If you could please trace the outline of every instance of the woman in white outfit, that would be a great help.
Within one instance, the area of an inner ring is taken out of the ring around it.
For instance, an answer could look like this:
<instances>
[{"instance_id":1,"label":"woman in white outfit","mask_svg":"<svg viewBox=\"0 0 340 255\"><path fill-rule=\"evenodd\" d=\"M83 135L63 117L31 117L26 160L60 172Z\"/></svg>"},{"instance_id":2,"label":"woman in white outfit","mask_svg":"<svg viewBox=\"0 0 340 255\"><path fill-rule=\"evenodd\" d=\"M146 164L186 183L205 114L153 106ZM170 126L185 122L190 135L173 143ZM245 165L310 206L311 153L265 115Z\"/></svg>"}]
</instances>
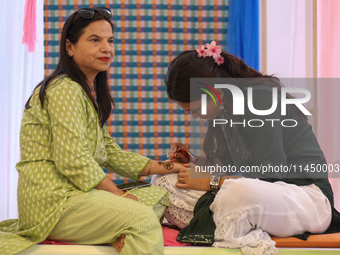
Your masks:
<instances>
[{"instance_id":1,"label":"woman in white outfit","mask_svg":"<svg viewBox=\"0 0 340 255\"><path fill-rule=\"evenodd\" d=\"M214 158L218 159L223 166L232 166L243 175L223 176L219 175L190 177L190 168L194 166L178 149L182 148L187 149L182 143L176 143L171 146L169 156L175 161L186 163L186 167L177 174L158 176L154 181L157 185L169 191L170 206L165 215L168 221L183 229L178 236L178 240L196 243L213 243L214 247L241 248L244 254L278 254L270 235L281 237L304 234L306 238L311 233L324 233L329 227L332 220L332 212L336 212L333 206L333 193L327 177L327 171L316 174L306 170L312 167L326 165L326 161L306 117L298 108L291 104L286 107L287 112L286 116L281 116L281 83L277 78L260 73L246 65L244 61L230 54L224 52L214 43L202 45L193 50L184 51L170 63L165 81L168 98L174 100L183 109L190 112L194 118L206 118L208 122L208 129L203 146L207 164L214 165ZM233 114L235 107L231 92L227 89L212 89L213 84L208 85L201 83L197 86L190 87L190 78L227 78L242 91L246 100L249 92L248 88L252 87L252 100L254 108L258 110L266 110L271 108L273 91L277 90L278 108L267 116L254 115L246 106L243 116ZM231 120L235 123L248 123L254 119L265 124L259 127L253 125L213 125L215 119ZM273 119L277 120L292 119L296 121L295 127L288 127L264 120ZM208 97L206 104L207 114L201 113L203 89L213 95L214 99ZM254 172L248 171L253 165L262 170L267 166L267 171ZM212 228L212 237L207 233L200 233ZM220 100L222 107L215 103ZM269 171L270 167L279 171Z\"/></svg>"}]
</instances>

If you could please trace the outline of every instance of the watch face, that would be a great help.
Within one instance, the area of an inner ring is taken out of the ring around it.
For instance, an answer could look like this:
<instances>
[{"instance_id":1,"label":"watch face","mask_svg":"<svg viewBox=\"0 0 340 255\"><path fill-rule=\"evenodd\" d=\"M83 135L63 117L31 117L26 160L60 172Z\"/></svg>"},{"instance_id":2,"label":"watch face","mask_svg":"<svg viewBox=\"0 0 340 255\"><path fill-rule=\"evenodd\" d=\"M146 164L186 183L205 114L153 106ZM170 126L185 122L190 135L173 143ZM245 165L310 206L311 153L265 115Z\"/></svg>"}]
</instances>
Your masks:
<instances>
[{"instance_id":1,"label":"watch face","mask_svg":"<svg viewBox=\"0 0 340 255\"><path fill-rule=\"evenodd\" d=\"M219 188L219 186L220 176L214 175L212 176L211 177L210 184L210 188L212 192L217 192Z\"/></svg>"},{"instance_id":2,"label":"watch face","mask_svg":"<svg viewBox=\"0 0 340 255\"><path fill-rule=\"evenodd\" d=\"M215 182L220 180L220 176L213 175L211 178L211 180Z\"/></svg>"}]
</instances>

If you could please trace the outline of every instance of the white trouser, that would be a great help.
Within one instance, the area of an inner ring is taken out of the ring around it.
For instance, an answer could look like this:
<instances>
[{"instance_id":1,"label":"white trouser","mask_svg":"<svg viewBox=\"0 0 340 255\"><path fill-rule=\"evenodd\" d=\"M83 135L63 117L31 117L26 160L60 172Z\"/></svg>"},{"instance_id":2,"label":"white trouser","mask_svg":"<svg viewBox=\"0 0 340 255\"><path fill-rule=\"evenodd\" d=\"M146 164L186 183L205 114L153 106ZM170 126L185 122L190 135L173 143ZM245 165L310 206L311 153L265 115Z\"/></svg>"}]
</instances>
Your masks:
<instances>
[{"instance_id":1,"label":"white trouser","mask_svg":"<svg viewBox=\"0 0 340 255\"><path fill-rule=\"evenodd\" d=\"M331 207L329 201L316 185L298 186L281 182L272 183L255 179L242 178L236 179L226 179L223 184L210 208L213 213L213 218L216 225L214 247L237 248L241 248L244 254L264 254L272 252L277 253L274 248L275 242L271 240L268 234L280 237L285 237L300 234L307 231L314 233L322 233L329 227L331 220ZM183 190L179 190L174 186L177 180L177 174L168 174L170 175L160 176L155 180L155 184L169 191L169 197L171 205L167 210L166 216L169 221L181 227L185 226L190 222L194 206L198 198L205 193L201 191Z\"/></svg>"}]
</instances>

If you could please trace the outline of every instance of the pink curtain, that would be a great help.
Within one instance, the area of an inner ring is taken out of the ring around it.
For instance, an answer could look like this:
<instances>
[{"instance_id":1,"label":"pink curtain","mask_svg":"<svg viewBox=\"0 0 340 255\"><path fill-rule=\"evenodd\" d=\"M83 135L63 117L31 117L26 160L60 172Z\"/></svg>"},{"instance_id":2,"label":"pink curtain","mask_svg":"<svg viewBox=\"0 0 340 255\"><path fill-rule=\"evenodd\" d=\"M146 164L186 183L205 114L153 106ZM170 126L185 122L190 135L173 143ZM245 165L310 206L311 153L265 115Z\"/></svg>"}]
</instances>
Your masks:
<instances>
[{"instance_id":1,"label":"pink curtain","mask_svg":"<svg viewBox=\"0 0 340 255\"><path fill-rule=\"evenodd\" d=\"M28 45L28 52L34 52L35 50L35 44L37 40L36 35L36 0L26 0L25 2L24 17L23 28L23 32L22 43Z\"/></svg>"},{"instance_id":2,"label":"pink curtain","mask_svg":"<svg viewBox=\"0 0 340 255\"><path fill-rule=\"evenodd\" d=\"M340 79L333 79L340 77L340 0L317 0L317 43L318 53L317 57L318 61L318 78L334 78L332 79L322 79L318 85L318 133L318 140L329 164L340 164L340 116L339 112L340 106L339 98L340 94ZM340 178L336 178L330 174L330 181L333 188L335 199L335 207L340 211ZM340 177L339 173L335 177Z\"/></svg>"}]
</instances>

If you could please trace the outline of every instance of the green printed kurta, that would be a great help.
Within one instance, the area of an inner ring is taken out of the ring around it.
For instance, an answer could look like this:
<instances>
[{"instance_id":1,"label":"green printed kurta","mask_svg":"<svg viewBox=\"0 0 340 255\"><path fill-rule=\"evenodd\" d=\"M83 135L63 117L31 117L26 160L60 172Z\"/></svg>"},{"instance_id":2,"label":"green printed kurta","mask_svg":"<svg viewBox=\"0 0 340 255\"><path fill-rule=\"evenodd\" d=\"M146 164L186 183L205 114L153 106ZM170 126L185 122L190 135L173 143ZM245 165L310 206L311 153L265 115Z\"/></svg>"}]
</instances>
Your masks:
<instances>
[{"instance_id":1,"label":"green printed kurta","mask_svg":"<svg viewBox=\"0 0 340 255\"><path fill-rule=\"evenodd\" d=\"M101 129L96 112L90 100L79 84L65 76L61 76L53 81L47 88L45 101L42 109L39 97L39 89L36 89L30 101L30 108L24 111L21 127L20 136L21 160L16 166L19 173L18 188L18 201L19 219L0 222L0 248L1 254L14 254L46 239L65 212L76 215L77 213L66 208L79 207L76 203L87 200L90 195L89 201L96 201L97 197L112 213L108 215L86 216L86 212L81 215L78 222L72 224L81 227L86 221L86 217L102 217L104 222L110 221L110 217L133 223L129 218L132 214L128 210L138 210L140 215L150 214L148 206L154 208L159 211L159 205L168 205L167 193L158 187L153 186L146 189L138 189L132 192L137 196L142 203L137 202L108 193L94 189L106 176L103 168L136 181L139 179L140 173L149 161L149 159L138 154L124 151L118 146L110 136L105 125ZM133 251L137 254L149 254L150 246L160 245L158 239L162 238L161 227L154 226L150 244L142 240L143 245L136 252L136 248L141 243L134 243L129 247L128 236L122 252ZM97 240L105 240L112 243L121 232L117 230L107 234L107 238ZM91 243L91 240L71 239L66 240L78 243ZM115 214L115 204L119 205L120 212L125 209L126 213ZM158 219L152 211L153 216L149 219L151 226ZM132 240L142 233L139 229L136 233L132 233ZM94 228L81 231L95 231ZM92 223L86 223L89 227ZM101 198L99 194L104 194ZM106 205L111 203L111 207ZM108 203L104 202L109 199Z\"/></svg>"}]
</instances>

